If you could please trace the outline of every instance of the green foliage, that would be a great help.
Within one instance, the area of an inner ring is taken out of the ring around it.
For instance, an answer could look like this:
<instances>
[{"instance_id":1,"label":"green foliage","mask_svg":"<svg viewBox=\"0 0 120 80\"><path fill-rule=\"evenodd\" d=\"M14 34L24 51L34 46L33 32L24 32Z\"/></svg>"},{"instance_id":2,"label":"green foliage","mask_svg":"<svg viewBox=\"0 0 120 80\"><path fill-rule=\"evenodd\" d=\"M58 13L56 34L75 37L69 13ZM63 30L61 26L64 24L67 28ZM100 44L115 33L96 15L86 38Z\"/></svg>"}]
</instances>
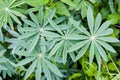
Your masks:
<instances>
[{"instance_id":1,"label":"green foliage","mask_svg":"<svg viewBox=\"0 0 120 80\"><path fill-rule=\"evenodd\" d=\"M119 0L114 1L112 0L54 0L0 0L0 80L17 80L15 79L22 80L119 80L120 76L120 70L119 72L120 64L119 56L120 46L119 36L120 32L119 27L120 20L119 16L119 9L120 5Z\"/></svg>"}]
</instances>

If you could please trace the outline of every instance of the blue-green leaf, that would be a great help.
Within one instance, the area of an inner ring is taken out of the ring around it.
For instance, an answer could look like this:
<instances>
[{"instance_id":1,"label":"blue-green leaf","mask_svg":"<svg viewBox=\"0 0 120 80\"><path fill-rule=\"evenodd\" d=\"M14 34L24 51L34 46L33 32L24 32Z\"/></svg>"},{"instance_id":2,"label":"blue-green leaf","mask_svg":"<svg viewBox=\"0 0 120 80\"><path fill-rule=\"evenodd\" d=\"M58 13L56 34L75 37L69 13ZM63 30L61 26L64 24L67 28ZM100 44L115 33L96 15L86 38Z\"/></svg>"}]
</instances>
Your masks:
<instances>
[{"instance_id":1,"label":"blue-green leaf","mask_svg":"<svg viewBox=\"0 0 120 80\"><path fill-rule=\"evenodd\" d=\"M62 77L63 76L59 69L57 67L47 60L45 60L46 63L49 69L55 74L60 77Z\"/></svg>"},{"instance_id":2,"label":"blue-green leaf","mask_svg":"<svg viewBox=\"0 0 120 80\"><path fill-rule=\"evenodd\" d=\"M120 41L116 38L112 37L100 37L97 39L104 41L113 43L118 42Z\"/></svg>"},{"instance_id":3,"label":"blue-green leaf","mask_svg":"<svg viewBox=\"0 0 120 80\"><path fill-rule=\"evenodd\" d=\"M22 66L34 60L36 58L34 57L30 57L26 58L18 62L16 66Z\"/></svg>"},{"instance_id":4,"label":"blue-green leaf","mask_svg":"<svg viewBox=\"0 0 120 80\"><path fill-rule=\"evenodd\" d=\"M110 51L111 52L116 53L116 52L112 46L111 47L108 43L98 40L97 41L98 43L106 49Z\"/></svg>"},{"instance_id":5,"label":"blue-green leaf","mask_svg":"<svg viewBox=\"0 0 120 80\"><path fill-rule=\"evenodd\" d=\"M48 57L50 57L55 54L57 50L61 47L64 41L63 40L61 41L55 45L53 49L51 51Z\"/></svg>"},{"instance_id":6,"label":"blue-green leaf","mask_svg":"<svg viewBox=\"0 0 120 80\"><path fill-rule=\"evenodd\" d=\"M91 7L89 5L87 13L87 20L88 24L91 34L93 34L93 30L94 22L93 11Z\"/></svg>"},{"instance_id":7,"label":"blue-green leaf","mask_svg":"<svg viewBox=\"0 0 120 80\"><path fill-rule=\"evenodd\" d=\"M35 68L38 60L36 59L30 66L27 70L27 71L24 78L25 80L31 75Z\"/></svg>"},{"instance_id":8,"label":"blue-green leaf","mask_svg":"<svg viewBox=\"0 0 120 80\"><path fill-rule=\"evenodd\" d=\"M45 59L43 60L42 61L43 71L47 79L48 80L52 80L51 74L49 69L48 68L47 64L46 63Z\"/></svg>"},{"instance_id":9,"label":"blue-green leaf","mask_svg":"<svg viewBox=\"0 0 120 80\"><path fill-rule=\"evenodd\" d=\"M94 47L94 42L92 40L89 53L89 63L93 63L92 62L94 58L95 50L94 51L95 45Z\"/></svg>"},{"instance_id":10,"label":"blue-green leaf","mask_svg":"<svg viewBox=\"0 0 120 80\"><path fill-rule=\"evenodd\" d=\"M94 27L95 25L94 29L94 33L96 33L96 32L99 28L102 21L102 18L100 13L99 12L95 21L95 23Z\"/></svg>"},{"instance_id":11,"label":"blue-green leaf","mask_svg":"<svg viewBox=\"0 0 120 80\"><path fill-rule=\"evenodd\" d=\"M108 59L106 53L102 47L97 43L95 41L95 46L96 46L99 53L106 62L108 61Z\"/></svg>"},{"instance_id":12,"label":"blue-green leaf","mask_svg":"<svg viewBox=\"0 0 120 80\"><path fill-rule=\"evenodd\" d=\"M84 48L81 48L78 54L75 59L75 61L76 61L82 57L88 49L88 48L90 44L91 43L87 43L87 44L82 47Z\"/></svg>"},{"instance_id":13,"label":"blue-green leaf","mask_svg":"<svg viewBox=\"0 0 120 80\"><path fill-rule=\"evenodd\" d=\"M89 40L85 40L83 41L79 41L81 42L77 43L68 49L68 52L72 52L76 50L81 48L89 42Z\"/></svg>"}]
</instances>

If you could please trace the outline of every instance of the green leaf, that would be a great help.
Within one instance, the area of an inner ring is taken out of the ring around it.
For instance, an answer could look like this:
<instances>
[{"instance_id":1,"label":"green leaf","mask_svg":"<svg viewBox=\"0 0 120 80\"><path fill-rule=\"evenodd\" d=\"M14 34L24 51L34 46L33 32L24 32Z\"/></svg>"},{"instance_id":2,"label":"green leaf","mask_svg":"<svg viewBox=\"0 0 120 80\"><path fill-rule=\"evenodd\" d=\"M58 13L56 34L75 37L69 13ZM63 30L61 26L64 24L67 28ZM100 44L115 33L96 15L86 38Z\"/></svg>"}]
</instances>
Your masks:
<instances>
[{"instance_id":1,"label":"green leaf","mask_svg":"<svg viewBox=\"0 0 120 80\"><path fill-rule=\"evenodd\" d=\"M92 6L90 2L85 0L81 0L81 1L79 0L80 2L79 2L76 4L77 6L76 6L76 10L81 10L81 15L83 20L86 16L87 15L88 6ZM78 4L78 5L77 4Z\"/></svg>"},{"instance_id":2,"label":"green leaf","mask_svg":"<svg viewBox=\"0 0 120 80\"><path fill-rule=\"evenodd\" d=\"M70 76L68 80L72 80L76 78L81 78L79 77L83 74L79 73L74 73L74 74Z\"/></svg>"},{"instance_id":3,"label":"green leaf","mask_svg":"<svg viewBox=\"0 0 120 80\"><path fill-rule=\"evenodd\" d=\"M87 20L88 24L91 34L93 34L93 30L94 22L93 11L91 7L89 5L87 13Z\"/></svg>"},{"instance_id":4,"label":"green leaf","mask_svg":"<svg viewBox=\"0 0 120 80\"><path fill-rule=\"evenodd\" d=\"M48 0L21 0L24 2L30 5L35 7L39 7L40 5L44 5L48 3L50 1Z\"/></svg>"},{"instance_id":5,"label":"green leaf","mask_svg":"<svg viewBox=\"0 0 120 80\"><path fill-rule=\"evenodd\" d=\"M61 2L62 2L69 5L69 6L76 7L76 5L70 0L61 0Z\"/></svg>"},{"instance_id":6,"label":"green leaf","mask_svg":"<svg viewBox=\"0 0 120 80\"><path fill-rule=\"evenodd\" d=\"M111 13L113 14L109 14L107 18L109 20L111 20L111 24L113 24L113 25L118 23L120 20L120 15L116 13Z\"/></svg>"},{"instance_id":7,"label":"green leaf","mask_svg":"<svg viewBox=\"0 0 120 80\"><path fill-rule=\"evenodd\" d=\"M109 0L108 2L110 7L111 12L114 13L115 12L113 0Z\"/></svg>"},{"instance_id":8,"label":"green leaf","mask_svg":"<svg viewBox=\"0 0 120 80\"><path fill-rule=\"evenodd\" d=\"M69 11L66 7L62 2L56 2L55 5L56 9L56 13L60 15L72 16L71 15Z\"/></svg>"},{"instance_id":9,"label":"green leaf","mask_svg":"<svg viewBox=\"0 0 120 80\"><path fill-rule=\"evenodd\" d=\"M108 63L108 65L107 65L109 70L114 71L116 71L116 69L113 63L111 62L112 63Z\"/></svg>"},{"instance_id":10,"label":"green leaf","mask_svg":"<svg viewBox=\"0 0 120 80\"><path fill-rule=\"evenodd\" d=\"M25 80L31 75L35 68L37 64L38 60L36 59L30 66L27 70L27 71L24 78Z\"/></svg>"},{"instance_id":11,"label":"green leaf","mask_svg":"<svg viewBox=\"0 0 120 80\"><path fill-rule=\"evenodd\" d=\"M45 61L49 69L55 74L60 77L64 77L63 76L59 69L54 65L50 62L46 60Z\"/></svg>"}]
</instances>

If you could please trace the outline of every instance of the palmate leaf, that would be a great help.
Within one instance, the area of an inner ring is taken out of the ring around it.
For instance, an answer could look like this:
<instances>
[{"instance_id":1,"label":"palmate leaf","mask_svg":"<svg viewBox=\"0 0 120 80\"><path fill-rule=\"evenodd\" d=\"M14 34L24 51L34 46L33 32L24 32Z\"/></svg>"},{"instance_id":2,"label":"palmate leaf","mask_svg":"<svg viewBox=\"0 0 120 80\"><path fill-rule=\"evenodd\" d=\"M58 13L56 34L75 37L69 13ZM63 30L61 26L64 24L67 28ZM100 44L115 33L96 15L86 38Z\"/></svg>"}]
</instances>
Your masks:
<instances>
[{"instance_id":1,"label":"palmate leaf","mask_svg":"<svg viewBox=\"0 0 120 80\"><path fill-rule=\"evenodd\" d=\"M74 31L77 29L72 28L72 25L69 26L71 27L67 30L68 29L63 29L59 28L62 27L62 26L61 26L57 25L53 20L52 22L50 21L51 26L58 32L59 36L57 37L53 37L55 38L59 41L56 41L56 45L55 42L52 49L51 47L50 54L48 56L49 58L53 57L56 61L61 62L63 62L65 64L67 60L67 56L68 54L72 54L74 57L74 54L73 54L69 52L68 53L68 48L74 43L72 42L77 42L73 40L83 40L89 37L83 35L79 35L77 34L81 32ZM67 26L63 26L64 27L68 27ZM83 39L80 38L81 36L82 38ZM61 61L60 59L61 56ZM71 58L74 59L76 58Z\"/></svg>"},{"instance_id":2,"label":"palmate leaf","mask_svg":"<svg viewBox=\"0 0 120 80\"><path fill-rule=\"evenodd\" d=\"M68 49L68 52L72 52L77 50L80 52L77 55L75 60L77 60L83 56L84 56L84 55L88 49L89 51L89 62L91 63L93 61L94 57L95 54L96 58L97 58L101 59L100 58L100 55L106 62L108 61L107 56L106 50L110 51L111 52L116 53L116 52L110 44L107 43L112 43L119 42L119 40L118 39L113 37L109 37L109 35L113 33L113 29L111 28L109 28L109 27L111 23L111 21L107 21L105 22L101 25L102 20L101 19L101 14L98 14L96 19L94 23L93 11L91 7L88 7L87 17L88 27L90 31L87 31L86 28L85 28L81 25L77 24L79 23L72 19L69 19L71 23L72 25L73 23L73 26L81 32L83 32L80 34L85 36L87 37L82 40L83 37L79 37L81 38L78 42ZM86 44L87 46L90 42L90 47L87 47ZM98 59L97 60L98 61L96 62L101 62ZM98 64L100 68L100 64L98 63Z\"/></svg>"},{"instance_id":3,"label":"palmate leaf","mask_svg":"<svg viewBox=\"0 0 120 80\"><path fill-rule=\"evenodd\" d=\"M34 49L34 51L30 53L27 51L21 52L23 51L15 52L18 53L19 56L25 56L25 59L24 59L19 62L18 62L17 66L23 66L27 64L31 63L27 70L27 71L24 77L25 80L28 79L29 76L33 73L35 73L35 76L36 80L41 80L43 75L45 78L46 76L47 80L52 80L53 79L51 75L52 75L53 72L55 76L56 75L60 77L63 77L62 74L55 64L54 64L50 61L46 55L47 54L46 51L45 46L47 45L43 45L44 43L45 39L44 41L44 38L40 41L43 42L42 46L41 44L40 46L42 47L37 47L35 51ZM44 75L41 74L44 73Z\"/></svg>"},{"instance_id":4,"label":"palmate leaf","mask_svg":"<svg viewBox=\"0 0 120 80\"><path fill-rule=\"evenodd\" d=\"M12 29L13 29L13 21L12 21L13 19L16 23L21 24L20 19L19 21L18 17L25 18L27 17L16 10L13 9L17 6L21 6L19 5L24 4L22 2L14 0L1 0L0 11L0 16L2 16L0 20L1 22L1 26L0 27L4 26L5 28L8 22L8 24L9 24ZM20 3L17 3L18 2ZM13 7L13 5L14 5L14 6Z\"/></svg>"},{"instance_id":5,"label":"palmate leaf","mask_svg":"<svg viewBox=\"0 0 120 80\"><path fill-rule=\"evenodd\" d=\"M58 35L59 34L52 32L56 30L51 26L53 24L55 24L52 20L53 17L55 13L55 9L53 9L46 18L44 14L43 17L43 19L40 19L43 21L39 21L40 15L38 16L32 12L29 12L29 17L30 15L31 20L29 20L26 18L22 18L22 19L25 23L22 28L19 24L18 29L19 33L20 31L20 37L19 35L18 40L22 40L27 43L27 50L29 50L29 53L33 51L37 45L38 44L40 44L40 38L43 37L49 39L47 38L52 36L53 38L56 37L61 37ZM42 12L39 12L39 14L43 14L43 9L42 10L43 6L40 6L40 11L42 11ZM48 23L52 22L51 24L51 25L50 24ZM47 30L50 29L51 29L52 28L52 30ZM42 22L44 23L41 23Z\"/></svg>"}]
</instances>

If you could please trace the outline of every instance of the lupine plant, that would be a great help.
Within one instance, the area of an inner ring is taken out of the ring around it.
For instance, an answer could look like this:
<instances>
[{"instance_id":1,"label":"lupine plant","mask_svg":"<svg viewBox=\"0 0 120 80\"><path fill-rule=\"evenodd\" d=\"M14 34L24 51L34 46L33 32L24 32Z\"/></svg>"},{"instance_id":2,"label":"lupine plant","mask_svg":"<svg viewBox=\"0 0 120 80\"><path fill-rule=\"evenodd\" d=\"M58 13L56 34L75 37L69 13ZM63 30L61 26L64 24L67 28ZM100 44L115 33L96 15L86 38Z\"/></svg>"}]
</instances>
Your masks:
<instances>
[{"instance_id":1,"label":"lupine plant","mask_svg":"<svg viewBox=\"0 0 120 80\"><path fill-rule=\"evenodd\" d=\"M119 13L120 13L119 9L120 5L119 0L114 1L112 0L87 0L89 1L81 0L33 0L0 0L0 80L120 80L120 62L119 57L120 43L119 38L120 38L119 34L120 34L119 26L120 18L114 18L113 15L120 17ZM103 7L105 3L107 7ZM118 6L118 11L115 10Z\"/></svg>"}]
</instances>

